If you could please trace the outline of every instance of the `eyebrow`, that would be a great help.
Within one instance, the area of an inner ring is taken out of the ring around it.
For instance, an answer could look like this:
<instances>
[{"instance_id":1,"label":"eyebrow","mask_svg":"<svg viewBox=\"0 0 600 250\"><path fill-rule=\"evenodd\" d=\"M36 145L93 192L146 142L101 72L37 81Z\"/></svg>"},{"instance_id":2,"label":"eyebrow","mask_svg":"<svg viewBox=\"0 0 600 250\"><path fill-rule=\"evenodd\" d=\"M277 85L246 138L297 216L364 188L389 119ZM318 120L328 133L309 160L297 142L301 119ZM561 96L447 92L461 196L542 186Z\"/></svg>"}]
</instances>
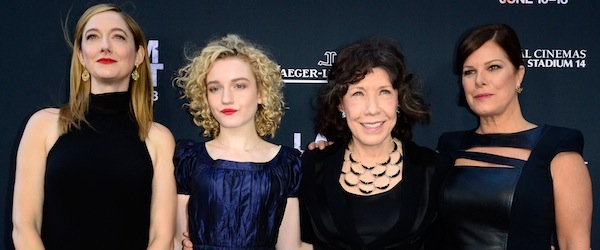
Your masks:
<instances>
[{"instance_id":1,"label":"eyebrow","mask_svg":"<svg viewBox=\"0 0 600 250\"><path fill-rule=\"evenodd\" d=\"M128 37L128 33L124 30L120 28L116 27L111 29L110 28L109 33L111 33L115 31L119 31L124 33L126 37ZM83 33L86 34L92 31L99 32L99 29L97 28L91 28L87 30Z\"/></svg>"},{"instance_id":2,"label":"eyebrow","mask_svg":"<svg viewBox=\"0 0 600 250\"><path fill-rule=\"evenodd\" d=\"M244 77L240 77L238 78L232 79L231 82L236 82L241 80L250 81L250 80Z\"/></svg>"},{"instance_id":3,"label":"eyebrow","mask_svg":"<svg viewBox=\"0 0 600 250\"><path fill-rule=\"evenodd\" d=\"M484 65L489 65L497 61L500 62L504 63L505 62L501 59L492 59L492 60L485 62L484 61ZM463 68L473 68L473 66L469 65L464 65Z\"/></svg>"},{"instance_id":4,"label":"eyebrow","mask_svg":"<svg viewBox=\"0 0 600 250\"><path fill-rule=\"evenodd\" d=\"M230 81L231 82L236 82L242 80L244 80L250 82L250 80L244 77L238 77L240 78L235 78ZM214 81L211 81L207 82L207 85L212 84L218 84L221 82L217 80Z\"/></svg>"},{"instance_id":5,"label":"eyebrow","mask_svg":"<svg viewBox=\"0 0 600 250\"><path fill-rule=\"evenodd\" d=\"M499 59L495 59L491 60L483 64L487 65L491 64L497 61L501 62L505 62L503 60Z\"/></svg>"},{"instance_id":6,"label":"eyebrow","mask_svg":"<svg viewBox=\"0 0 600 250\"><path fill-rule=\"evenodd\" d=\"M349 85L348 90L355 89L366 90L366 88L361 86L350 86ZM380 86L376 89L379 90L389 88L394 89L393 85L386 85L384 86Z\"/></svg>"}]
</instances>

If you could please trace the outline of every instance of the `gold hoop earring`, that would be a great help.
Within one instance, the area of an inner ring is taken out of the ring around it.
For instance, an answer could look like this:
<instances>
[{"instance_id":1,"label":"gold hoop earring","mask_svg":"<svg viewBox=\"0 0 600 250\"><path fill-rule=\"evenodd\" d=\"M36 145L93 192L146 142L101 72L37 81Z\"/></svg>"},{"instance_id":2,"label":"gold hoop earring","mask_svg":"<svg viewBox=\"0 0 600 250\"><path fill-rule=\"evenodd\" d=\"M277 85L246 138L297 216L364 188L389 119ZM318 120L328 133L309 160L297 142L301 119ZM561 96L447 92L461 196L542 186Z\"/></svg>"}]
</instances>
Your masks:
<instances>
[{"instance_id":1,"label":"gold hoop earring","mask_svg":"<svg viewBox=\"0 0 600 250\"><path fill-rule=\"evenodd\" d=\"M517 89L516 87L516 92L517 94L521 94L523 90L523 87L520 85L518 85Z\"/></svg>"},{"instance_id":2,"label":"gold hoop earring","mask_svg":"<svg viewBox=\"0 0 600 250\"><path fill-rule=\"evenodd\" d=\"M84 70L81 75L81 80L85 82L87 82L89 80L90 76L89 71L88 73L87 69L84 69Z\"/></svg>"},{"instance_id":3,"label":"gold hoop earring","mask_svg":"<svg viewBox=\"0 0 600 250\"><path fill-rule=\"evenodd\" d=\"M138 66L136 65L134 70L131 74L131 78L135 81L137 81L138 80L140 76L137 70Z\"/></svg>"}]
</instances>

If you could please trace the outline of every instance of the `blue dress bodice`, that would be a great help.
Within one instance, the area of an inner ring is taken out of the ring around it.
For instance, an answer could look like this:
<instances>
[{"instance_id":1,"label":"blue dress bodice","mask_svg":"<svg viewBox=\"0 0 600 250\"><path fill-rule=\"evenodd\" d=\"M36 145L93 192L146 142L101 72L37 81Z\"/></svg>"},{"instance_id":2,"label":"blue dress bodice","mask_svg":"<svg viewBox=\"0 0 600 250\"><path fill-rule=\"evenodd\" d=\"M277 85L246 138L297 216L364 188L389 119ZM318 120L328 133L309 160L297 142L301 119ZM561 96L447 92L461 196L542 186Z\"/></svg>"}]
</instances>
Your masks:
<instances>
[{"instance_id":1,"label":"blue dress bodice","mask_svg":"<svg viewBox=\"0 0 600 250\"><path fill-rule=\"evenodd\" d=\"M282 220L286 205L287 198L296 196L299 188L301 173L299 154L297 150L282 145L279 152L272 160L263 163L247 162L237 162L219 159L213 160L207 152L204 142L200 143L186 141L178 144L175 155L175 171L177 182L177 189L179 194L190 195L188 206L188 216L190 237L194 245L194 249L274 249L277 240L278 230Z\"/></svg>"}]
</instances>

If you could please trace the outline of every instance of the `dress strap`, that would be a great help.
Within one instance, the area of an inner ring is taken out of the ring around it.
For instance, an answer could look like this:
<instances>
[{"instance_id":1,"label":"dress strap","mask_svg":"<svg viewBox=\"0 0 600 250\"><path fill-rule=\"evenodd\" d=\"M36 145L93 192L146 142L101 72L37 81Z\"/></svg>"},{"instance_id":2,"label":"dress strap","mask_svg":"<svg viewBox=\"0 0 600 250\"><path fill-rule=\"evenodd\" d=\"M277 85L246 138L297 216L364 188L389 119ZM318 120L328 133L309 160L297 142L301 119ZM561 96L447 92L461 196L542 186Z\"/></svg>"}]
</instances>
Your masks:
<instances>
[{"instance_id":1,"label":"dress strap","mask_svg":"<svg viewBox=\"0 0 600 250\"><path fill-rule=\"evenodd\" d=\"M458 153L458 158L462 158L472 160L507 166L518 167L524 166L526 162L525 160L507 157L502 156L498 155L479 152L472 152L462 151Z\"/></svg>"},{"instance_id":2,"label":"dress strap","mask_svg":"<svg viewBox=\"0 0 600 250\"><path fill-rule=\"evenodd\" d=\"M508 147L528 149L532 149L535 145L539 139L543 131L545 131L544 127L546 126L542 125L535 128L515 133L505 134L478 134L473 131L467 133L461 147L462 150L466 150L470 148L477 147Z\"/></svg>"}]
</instances>

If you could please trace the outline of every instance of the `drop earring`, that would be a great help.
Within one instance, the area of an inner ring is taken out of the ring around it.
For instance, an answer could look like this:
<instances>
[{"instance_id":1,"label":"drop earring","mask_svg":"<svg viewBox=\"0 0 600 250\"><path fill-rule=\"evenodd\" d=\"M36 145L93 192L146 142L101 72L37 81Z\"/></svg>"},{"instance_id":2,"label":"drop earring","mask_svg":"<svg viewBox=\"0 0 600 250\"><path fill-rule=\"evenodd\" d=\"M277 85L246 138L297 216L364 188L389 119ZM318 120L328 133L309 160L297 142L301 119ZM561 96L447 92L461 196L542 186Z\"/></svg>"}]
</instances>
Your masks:
<instances>
[{"instance_id":1,"label":"drop earring","mask_svg":"<svg viewBox=\"0 0 600 250\"><path fill-rule=\"evenodd\" d=\"M88 73L87 69L84 69L81 75L81 80L85 82L87 82L89 80L90 76L89 71Z\"/></svg>"},{"instance_id":2,"label":"drop earring","mask_svg":"<svg viewBox=\"0 0 600 250\"><path fill-rule=\"evenodd\" d=\"M341 111L341 116L342 118L346 118L346 113L343 111Z\"/></svg>"},{"instance_id":3,"label":"drop earring","mask_svg":"<svg viewBox=\"0 0 600 250\"><path fill-rule=\"evenodd\" d=\"M139 78L140 77L138 71L137 72L138 67L136 64L135 68L131 74L131 79L132 77L133 81L137 81Z\"/></svg>"}]
</instances>

